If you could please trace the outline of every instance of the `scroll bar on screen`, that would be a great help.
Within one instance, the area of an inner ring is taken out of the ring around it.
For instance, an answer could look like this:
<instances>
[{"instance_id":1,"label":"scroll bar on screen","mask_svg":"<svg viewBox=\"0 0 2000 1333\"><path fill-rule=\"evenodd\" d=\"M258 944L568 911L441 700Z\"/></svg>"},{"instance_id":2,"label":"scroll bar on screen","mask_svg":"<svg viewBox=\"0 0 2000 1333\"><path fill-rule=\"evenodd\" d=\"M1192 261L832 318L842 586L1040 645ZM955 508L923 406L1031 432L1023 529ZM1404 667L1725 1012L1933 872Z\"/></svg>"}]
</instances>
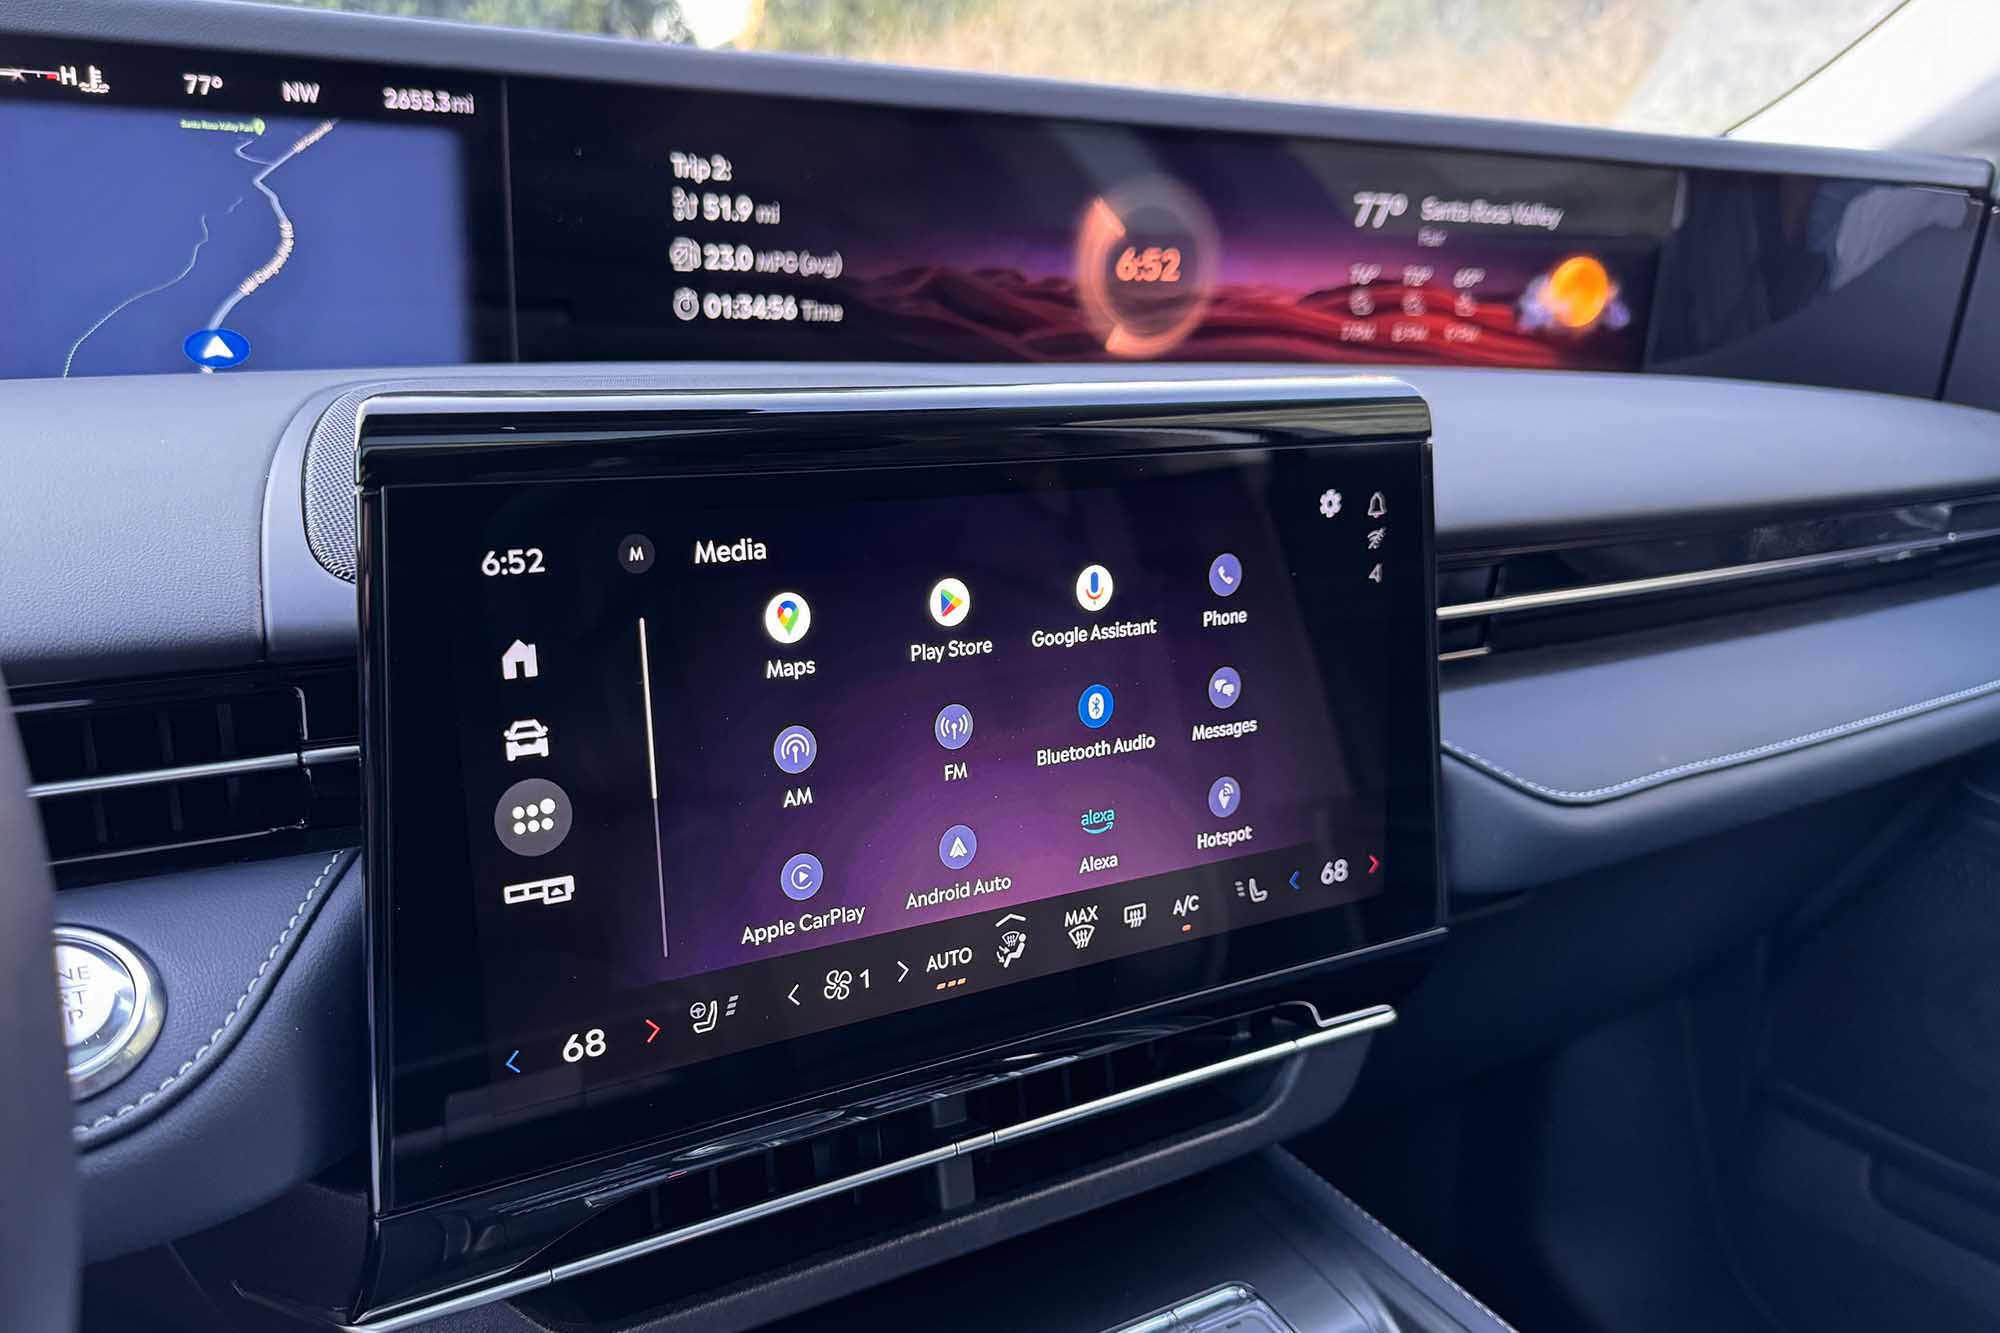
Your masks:
<instances>
[{"instance_id":1,"label":"scroll bar on screen","mask_svg":"<svg viewBox=\"0 0 2000 1333\"><path fill-rule=\"evenodd\" d=\"M659 798L646 619L638 618L638 631L648 770L660 911L662 957L669 955L666 916L666 897L660 825Z\"/></svg>"}]
</instances>

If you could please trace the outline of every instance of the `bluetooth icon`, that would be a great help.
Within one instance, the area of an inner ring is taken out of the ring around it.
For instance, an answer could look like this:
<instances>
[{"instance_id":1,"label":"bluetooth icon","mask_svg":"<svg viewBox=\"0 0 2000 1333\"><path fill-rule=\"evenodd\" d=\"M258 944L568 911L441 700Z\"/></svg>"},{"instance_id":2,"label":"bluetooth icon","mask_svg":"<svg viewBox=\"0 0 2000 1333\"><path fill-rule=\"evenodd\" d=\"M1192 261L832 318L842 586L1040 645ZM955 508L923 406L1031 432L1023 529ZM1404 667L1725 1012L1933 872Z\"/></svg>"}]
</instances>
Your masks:
<instances>
[{"instance_id":1,"label":"bluetooth icon","mask_svg":"<svg viewBox=\"0 0 2000 1333\"><path fill-rule=\"evenodd\" d=\"M1319 510L1323 517L1330 519L1341 513L1342 497L1339 491L1335 489L1328 489L1322 493L1319 499Z\"/></svg>"}]
</instances>

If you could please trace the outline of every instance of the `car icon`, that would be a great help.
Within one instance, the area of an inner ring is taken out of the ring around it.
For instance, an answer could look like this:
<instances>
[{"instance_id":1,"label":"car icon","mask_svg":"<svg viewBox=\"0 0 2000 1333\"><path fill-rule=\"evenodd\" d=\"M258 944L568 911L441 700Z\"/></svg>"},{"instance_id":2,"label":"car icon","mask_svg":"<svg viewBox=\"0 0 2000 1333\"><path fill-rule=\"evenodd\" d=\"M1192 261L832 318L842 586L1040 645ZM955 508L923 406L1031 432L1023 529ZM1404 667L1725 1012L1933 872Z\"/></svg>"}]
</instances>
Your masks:
<instances>
[{"instance_id":1,"label":"car icon","mask_svg":"<svg viewBox=\"0 0 2000 1333\"><path fill-rule=\"evenodd\" d=\"M503 732L507 762L511 763L519 759L535 757L547 758L549 754L548 728L536 719L529 718L513 721Z\"/></svg>"}]
</instances>

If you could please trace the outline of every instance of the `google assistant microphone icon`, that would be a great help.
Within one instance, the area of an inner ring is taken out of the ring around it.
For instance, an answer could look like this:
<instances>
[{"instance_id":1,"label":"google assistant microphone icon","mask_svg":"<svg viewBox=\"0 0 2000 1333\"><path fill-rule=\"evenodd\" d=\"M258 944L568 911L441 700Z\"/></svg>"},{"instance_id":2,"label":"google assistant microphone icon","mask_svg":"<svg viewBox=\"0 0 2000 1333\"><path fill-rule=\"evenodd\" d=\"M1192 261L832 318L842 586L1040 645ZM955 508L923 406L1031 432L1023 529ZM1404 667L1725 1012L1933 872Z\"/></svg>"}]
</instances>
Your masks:
<instances>
[{"instance_id":1,"label":"google assistant microphone icon","mask_svg":"<svg viewBox=\"0 0 2000 1333\"><path fill-rule=\"evenodd\" d=\"M1098 612L1108 605L1114 590L1114 581L1109 569L1099 563L1086 566L1078 575L1075 584L1075 595L1080 606L1086 611Z\"/></svg>"}]
</instances>

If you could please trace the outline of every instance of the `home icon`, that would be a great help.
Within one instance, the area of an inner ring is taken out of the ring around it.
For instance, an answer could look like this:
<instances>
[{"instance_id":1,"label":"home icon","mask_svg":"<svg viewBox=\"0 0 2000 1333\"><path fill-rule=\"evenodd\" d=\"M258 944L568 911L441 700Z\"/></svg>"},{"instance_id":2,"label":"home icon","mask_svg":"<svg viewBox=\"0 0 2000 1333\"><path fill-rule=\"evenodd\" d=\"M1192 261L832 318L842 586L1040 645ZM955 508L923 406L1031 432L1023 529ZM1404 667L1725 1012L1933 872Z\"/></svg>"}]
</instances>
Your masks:
<instances>
[{"instance_id":1,"label":"home icon","mask_svg":"<svg viewBox=\"0 0 2000 1333\"><path fill-rule=\"evenodd\" d=\"M501 660L503 679L536 678L538 674L538 662L536 646L516 639L503 654Z\"/></svg>"}]
</instances>

